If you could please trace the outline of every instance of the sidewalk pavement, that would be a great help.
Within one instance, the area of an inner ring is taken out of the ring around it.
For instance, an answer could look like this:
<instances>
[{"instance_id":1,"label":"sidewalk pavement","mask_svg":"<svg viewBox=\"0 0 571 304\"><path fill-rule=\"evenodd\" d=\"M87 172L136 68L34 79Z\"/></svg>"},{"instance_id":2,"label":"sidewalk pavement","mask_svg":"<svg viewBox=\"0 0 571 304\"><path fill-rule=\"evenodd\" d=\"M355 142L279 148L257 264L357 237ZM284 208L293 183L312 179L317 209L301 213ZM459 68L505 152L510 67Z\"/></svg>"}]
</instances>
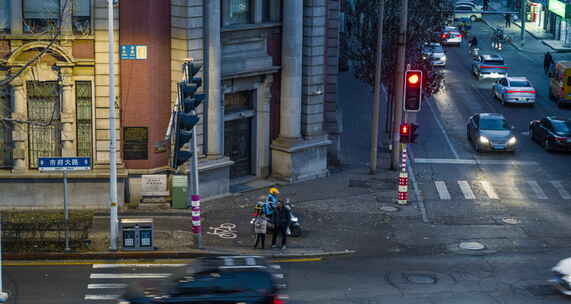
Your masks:
<instances>
[{"instance_id":1,"label":"sidewalk pavement","mask_svg":"<svg viewBox=\"0 0 571 304\"><path fill-rule=\"evenodd\" d=\"M524 44L521 43L521 19L511 23L516 27L506 28L505 25L505 17L502 15L485 15L482 20L484 22L493 28L501 27L512 38L512 45L521 51L536 52L542 52L544 53L548 51L555 52L571 52L571 47L563 46L562 41L554 39L554 35L545 31L542 26L538 26L536 22L525 22ZM491 10L500 11L506 10L506 2L494 2L490 4Z\"/></svg>"}]
</instances>

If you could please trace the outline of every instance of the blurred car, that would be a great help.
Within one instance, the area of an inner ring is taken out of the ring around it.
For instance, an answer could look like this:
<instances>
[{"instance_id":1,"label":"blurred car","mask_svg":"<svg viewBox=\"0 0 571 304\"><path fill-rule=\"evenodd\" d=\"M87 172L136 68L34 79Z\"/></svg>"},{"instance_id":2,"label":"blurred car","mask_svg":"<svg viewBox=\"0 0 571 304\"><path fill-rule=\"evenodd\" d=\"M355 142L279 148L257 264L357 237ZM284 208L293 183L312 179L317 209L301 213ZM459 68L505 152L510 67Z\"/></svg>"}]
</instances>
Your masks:
<instances>
[{"instance_id":1,"label":"blurred car","mask_svg":"<svg viewBox=\"0 0 571 304\"><path fill-rule=\"evenodd\" d=\"M477 152L486 151L506 151L515 152L517 143L517 140L512 131L513 127L508 123L502 114L496 113L480 113L472 116L468 119L467 126L467 138L469 142L471 142Z\"/></svg>"},{"instance_id":2,"label":"blurred car","mask_svg":"<svg viewBox=\"0 0 571 304\"><path fill-rule=\"evenodd\" d=\"M493 85L493 89L494 97L498 99L502 104L508 103L527 104L532 106L535 104L536 96L536 91L530 81L525 77L507 77L499 80Z\"/></svg>"},{"instance_id":3,"label":"blurred car","mask_svg":"<svg viewBox=\"0 0 571 304\"><path fill-rule=\"evenodd\" d=\"M455 45L459 46L461 44L462 40L462 35L456 27L448 26L446 26L442 31L440 35L440 38L442 45Z\"/></svg>"},{"instance_id":4,"label":"blurred car","mask_svg":"<svg viewBox=\"0 0 571 304\"><path fill-rule=\"evenodd\" d=\"M565 295L571 295L571 258L567 258L558 262L552 269L554 277L548 281L551 283Z\"/></svg>"},{"instance_id":5,"label":"blurred car","mask_svg":"<svg viewBox=\"0 0 571 304\"><path fill-rule=\"evenodd\" d=\"M475 1L462 0L460 1L456 1L455 5L457 6L460 5L467 5L471 7L476 11L483 11L483 5L480 5L474 2Z\"/></svg>"},{"instance_id":6,"label":"blurred car","mask_svg":"<svg viewBox=\"0 0 571 304\"><path fill-rule=\"evenodd\" d=\"M441 45L441 44L434 42L430 43L427 43L423 46L422 51L423 59L429 59L432 65L435 66L445 66L447 61L447 58L444 50Z\"/></svg>"},{"instance_id":7,"label":"blurred car","mask_svg":"<svg viewBox=\"0 0 571 304\"><path fill-rule=\"evenodd\" d=\"M556 150L571 151L571 119L554 116L548 116L540 120L534 120L529 123L529 135L531 139L537 142L544 147L545 150L550 151Z\"/></svg>"},{"instance_id":8,"label":"blurred car","mask_svg":"<svg viewBox=\"0 0 571 304\"><path fill-rule=\"evenodd\" d=\"M465 18L468 18L473 22L477 21L482 19L482 15L481 10L476 8L473 4L463 3L465 4L456 4L454 7L454 19L457 20Z\"/></svg>"},{"instance_id":9,"label":"blurred car","mask_svg":"<svg viewBox=\"0 0 571 304\"><path fill-rule=\"evenodd\" d=\"M483 78L503 78L507 77L507 73L508 69L506 65L502 56L493 54L483 54L475 57L472 64L472 72L475 77L479 80Z\"/></svg>"},{"instance_id":10,"label":"blurred car","mask_svg":"<svg viewBox=\"0 0 571 304\"><path fill-rule=\"evenodd\" d=\"M279 266L268 264L263 257L256 256L223 256L196 259L192 264L184 267L173 274L159 287L155 286L144 287L139 283L130 284L117 304L159 304L206 303L219 304L233 303L256 304L285 304L288 298L283 292L286 287L284 276L279 270Z\"/></svg>"}]
</instances>

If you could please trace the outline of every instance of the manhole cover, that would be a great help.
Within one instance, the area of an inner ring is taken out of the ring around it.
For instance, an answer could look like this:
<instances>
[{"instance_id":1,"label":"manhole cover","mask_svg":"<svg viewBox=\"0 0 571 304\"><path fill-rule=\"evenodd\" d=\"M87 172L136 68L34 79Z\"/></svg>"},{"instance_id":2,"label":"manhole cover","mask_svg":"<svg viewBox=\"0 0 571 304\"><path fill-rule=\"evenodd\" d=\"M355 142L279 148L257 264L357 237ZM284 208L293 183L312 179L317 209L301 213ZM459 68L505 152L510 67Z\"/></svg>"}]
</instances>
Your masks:
<instances>
[{"instance_id":1,"label":"manhole cover","mask_svg":"<svg viewBox=\"0 0 571 304\"><path fill-rule=\"evenodd\" d=\"M482 243L476 242L462 242L459 244L459 248L467 250L481 250L485 249L485 247Z\"/></svg>"},{"instance_id":2,"label":"manhole cover","mask_svg":"<svg viewBox=\"0 0 571 304\"><path fill-rule=\"evenodd\" d=\"M389 212L395 212L399 211L399 208L392 206L384 206L380 207L381 212L382 211Z\"/></svg>"},{"instance_id":3,"label":"manhole cover","mask_svg":"<svg viewBox=\"0 0 571 304\"><path fill-rule=\"evenodd\" d=\"M521 221L519 219L515 218L504 217L503 219L502 217L502 222L506 223L507 224L513 225L521 223Z\"/></svg>"},{"instance_id":4,"label":"manhole cover","mask_svg":"<svg viewBox=\"0 0 571 304\"><path fill-rule=\"evenodd\" d=\"M423 274L405 274L406 279L411 283L418 284L435 284L436 282L436 278L432 276Z\"/></svg>"}]
</instances>

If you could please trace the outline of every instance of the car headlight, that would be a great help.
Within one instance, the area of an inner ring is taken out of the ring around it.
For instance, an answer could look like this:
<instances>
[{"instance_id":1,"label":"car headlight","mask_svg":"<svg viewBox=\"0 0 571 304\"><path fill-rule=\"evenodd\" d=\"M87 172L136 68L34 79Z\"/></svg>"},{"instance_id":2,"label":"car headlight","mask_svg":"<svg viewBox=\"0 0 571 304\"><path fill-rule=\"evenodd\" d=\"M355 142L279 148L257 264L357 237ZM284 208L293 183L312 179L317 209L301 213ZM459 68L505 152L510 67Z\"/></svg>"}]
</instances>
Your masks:
<instances>
[{"instance_id":1,"label":"car headlight","mask_svg":"<svg viewBox=\"0 0 571 304\"><path fill-rule=\"evenodd\" d=\"M444 61L448 60L447 59L446 55L445 55L440 58Z\"/></svg>"},{"instance_id":2,"label":"car headlight","mask_svg":"<svg viewBox=\"0 0 571 304\"><path fill-rule=\"evenodd\" d=\"M485 136L480 136L479 139L480 143L486 144L490 143L489 142L488 138L484 137Z\"/></svg>"},{"instance_id":3,"label":"car headlight","mask_svg":"<svg viewBox=\"0 0 571 304\"><path fill-rule=\"evenodd\" d=\"M507 143L510 145L512 145L516 144L517 140L516 137L511 137L508 141Z\"/></svg>"}]
</instances>

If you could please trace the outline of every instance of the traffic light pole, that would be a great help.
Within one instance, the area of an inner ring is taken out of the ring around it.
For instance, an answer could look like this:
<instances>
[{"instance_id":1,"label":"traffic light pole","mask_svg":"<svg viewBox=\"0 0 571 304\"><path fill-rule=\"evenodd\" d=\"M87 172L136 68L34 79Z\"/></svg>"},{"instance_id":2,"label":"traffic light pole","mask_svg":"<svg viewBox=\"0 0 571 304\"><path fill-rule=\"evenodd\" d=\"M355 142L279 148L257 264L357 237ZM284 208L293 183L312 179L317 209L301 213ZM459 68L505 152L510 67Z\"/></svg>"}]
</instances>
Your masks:
<instances>
[{"instance_id":1,"label":"traffic light pole","mask_svg":"<svg viewBox=\"0 0 571 304\"><path fill-rule=\"evenodd\" d=\"M370 158L370 163L369 174L376 174L378 153L378 139L380 115L380 105L382 78L382 40L383 34L384 12L384 6L385 0L380 0L379 15L377 50L376 70L375 79L374 94L372 106L372 116Z\"/></svg>"},{"instance_id":2,"label":"traffic light pole","mask_svg":"<svg viewBox=\"0 0 571 304\"><path fill-rule=\"evenodd\" d=\"M394 103L394 109L393 134L393 138L390 169L395 170L398 168L400 155L400 127L403 117L403 107L404 85L405 54L408 11L408 0L402 0L401 13L400 27L398 41L397 66L396 69L396 82L394 96L395 96Z\"/></svg>"},{"instance_id":3,"label":"traffic light pole","mask_svg":"<svg viewBox=\"0 0 571 304\"><path fill-rule=\"evenodd\" d=\"M521 0L521 16L520 20L521 24L521 46L524 46L525 42L525 30L526 14L527 0Z\"/></svg>"},{"instance_id":4,"label":"traffic light pole","mask_svg":"<svg viewBox=\"0 0 571 304\"><path fill-rule=\"evenodd\" d=\"M189 200L191 203L192 213L193 235L196 247L197 248L202 248L202 236L200 216L200 200L199 191L198 168L198 157L196 125L193 128L193 135L191 141L192 147L192 151L191 170L189 170L189 182L192 177L192 191L188 191L189 195ZM192 114L196 114L194 110Z\"/></svg>"},{"instance_id":5,"label":"traffic light pole","mask_svg":"<svg viewBox=\"0 0 571 304\"><path fill-rule=\"evenodd\" d=\"M117 145L116 141L115 118L115 83L114 60L114 33L113 0L108 0L108 33L109 71L109 102L108 106L109 126L109 156L110 178L110 186L109 190L110 200L110 236L109 238L110 244L109 248L112 252L117 250L118 221L117 182L117 172L116 149Z\"/></svg>"}]
</instances>

